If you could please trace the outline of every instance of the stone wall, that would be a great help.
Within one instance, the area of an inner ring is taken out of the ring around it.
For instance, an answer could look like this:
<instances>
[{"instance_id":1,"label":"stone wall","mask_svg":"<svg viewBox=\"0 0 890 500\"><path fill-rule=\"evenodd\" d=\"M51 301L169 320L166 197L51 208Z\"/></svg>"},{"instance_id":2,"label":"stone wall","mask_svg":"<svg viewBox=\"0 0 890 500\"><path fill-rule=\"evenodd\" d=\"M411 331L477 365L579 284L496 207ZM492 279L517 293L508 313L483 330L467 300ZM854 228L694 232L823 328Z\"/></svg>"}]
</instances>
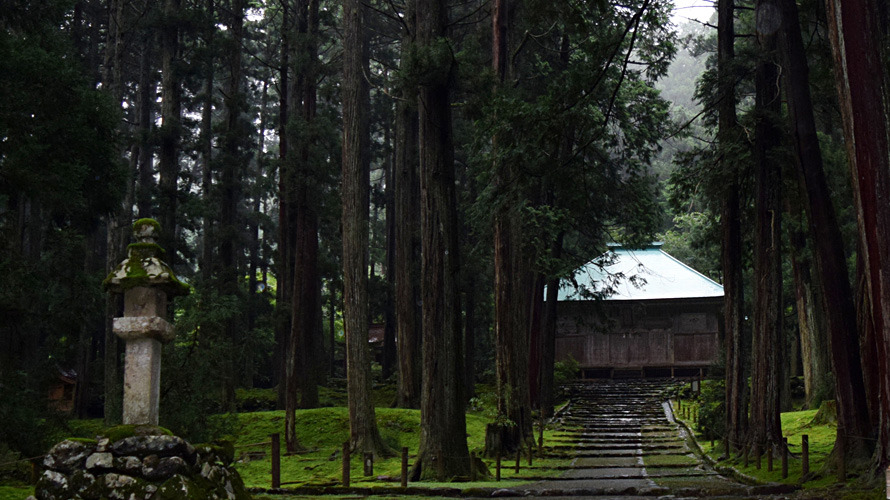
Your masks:
<instances>
[{"instance_id":1,"label":"stone wall","mask_svg":"<svg viewBox=\"0 0 890 500\"><path fill-rule=\"evenodd\" d=\"M237 472L232 466L234 452L231 446L201 445L193 446L181 438L165 433L157 427L145 428L126 426L130 429L114 428L95 440L68 439L55 445L43 460L45 469L35 489L36 500L89 500L93 499L132 500L176 500L180 499L247 500L251 498Z\"/></svg>"}]
</instances>

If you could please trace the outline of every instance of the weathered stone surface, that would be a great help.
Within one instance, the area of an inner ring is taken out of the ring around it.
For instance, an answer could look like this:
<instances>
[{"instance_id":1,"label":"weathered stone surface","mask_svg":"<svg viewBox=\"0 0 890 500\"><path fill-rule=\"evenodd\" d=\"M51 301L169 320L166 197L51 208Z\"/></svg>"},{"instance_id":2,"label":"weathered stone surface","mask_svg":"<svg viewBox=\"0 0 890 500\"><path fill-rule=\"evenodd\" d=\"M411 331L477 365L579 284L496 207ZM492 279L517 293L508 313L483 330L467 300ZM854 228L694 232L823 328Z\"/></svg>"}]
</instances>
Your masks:
<instances>
[{"instance_id":1,"label":"weathered stone surface","mask_svg":"<svg viewBox=\"0 0 890 500\"><path fill-rule=\"evenodd\" d=\"M35 495L42 500L64 500L69 498L70 484L68 478L65 474L51 470L46 470L41 476L35 488Z\"/></svg>"},{"instance_id":2,"label":"weathered stone surface","mask_svg":"<svg viewBox=\"0 0 890 500\"><path fill-rule=\"evenodd\" d=\"M114 443L111 448L115 456L133 456L144 458L150 455L157 455L160 457L164 457L176 455L192 455L195 451L194 447L184 440L176 436L150 435L152 436L134 436L122 439Z\"/></svg>"},{"instance_id":3,"label":"weathered stone surface","mask_svg":"<svg viewBox=\"0 0 890 500\"><path fill-rule=\"evenodd\" d=\"M152 455L143 461L142 476L150 480L158 480L168 478L178 474L182 474L188 472L188 464L180 457L166 457L158 459L156 455ZM156 460L149 460L152 456Z\"/></svg>"},{"instance_id":4,"label":"weathered stone surface","mask_svg":"<svg viewBox=\"0 0 890 500\"><path fill-rule=\"evenodd\" d=\"M75 494L82 496L86 496L85 493L93 489L96 482L96 477L91 473L81 470L77 470L69 478L70 491Z\"/></svg>"},{"instance_id":5,"label":"weathered stone surface","mask_svg":"<svg viewBox=\"0 0 890 500\"><path fill-rule=\"evenodd\" d=\"M175 333L173 325L161 317L153 316L135 316L133 317L121 317L113 318L113 330L116 335L123 339L127 340L145 338L151 338L165 343L175 338Z\"/></svg>"},{"instance_id":6,"label":"weathered stone surface","mask_svg":"<svg viewBox=\"0 0 890 500\"><path fill-rule=\"evenodd\" d=\"M34 500L250 500L250 496L236 470L221 463L219 454L225 455L227 447L212 445L200 447L206 459L197 469L189 464L197 463L198 451L187 442L175 436L151 434L125 437L110 444L103 443L103 447L110 451L95 451L99 446L75 441L57 444L56 450L81 466L70 472L46 470L35 489Z\"/></svg>"},{"instance_id":7,"label":"weathered stone surface","mask_svg":"<svg viewBox=\"0 0 890 500\"><path fill-rule=\"evenodd\" d=\"M129 475L137 475L141 473L142 467L142 460L133 456L128 456L124 457L114 457L114 467L117 471L125 473Z\"/></svg>"},{"instance_id":8,"label":"weathered stone surface","mask_svg":"<svg viewBox=\"0 0 890 500\"><path fill-rule=\"evenodd\" d=\"M85 460L89 455L93 453L96 447L95 443L71 440L64 440L53 447L49 452L44 459L44 466L49 469L56 471L68 473L77 468L83 468Z\"/></svg>"},{"instance_id":9,"label":"weathered stone surface","mask_svg":"<svg viewBox=\"0 0 890 500\"><path fill-rule=\"evenodd\" d=\"M114 466L114 462L112 454L107 452L100 453L93 453L87 457L85 465L86 469L90 470L97 469L112 469Z\"/></svg>"},{"instance_id":10,"label":"weathered stone surface","mask_svg":"<svg viewBox=\"0 0 890 500\"><path fill-rule=\"evenodd\" d=\"M107 452L111 443L109 438L105 437L100 437L98 440L96 450L98 452Z\"/></svg>"},{"instance_id":11,"label":"weathered stone surface","mask_svg":"<svg viewBox=\"0 0 890 500\"><path fill-rule=\"evenodd\" d=\"M146 492L146 488L150 484L140 479L126 475L110 473L103 476L103 485L101 483L100 498L108 498L114 500L121 500L142 499L147 498Z\"/></svg>"},{"instance_id":12,"label":"weathered stone surface","mask_svg":"<svg viewBox=\"0 0 890 500\"><path fill-rule=\"evenodd\" d=\"M151 338L131 338L126 341L126 351L124 380L123 419L124 424L143 424L158 425L159 412L161 361L161 344L158 340Z\"/></svg>"}]
</instances>

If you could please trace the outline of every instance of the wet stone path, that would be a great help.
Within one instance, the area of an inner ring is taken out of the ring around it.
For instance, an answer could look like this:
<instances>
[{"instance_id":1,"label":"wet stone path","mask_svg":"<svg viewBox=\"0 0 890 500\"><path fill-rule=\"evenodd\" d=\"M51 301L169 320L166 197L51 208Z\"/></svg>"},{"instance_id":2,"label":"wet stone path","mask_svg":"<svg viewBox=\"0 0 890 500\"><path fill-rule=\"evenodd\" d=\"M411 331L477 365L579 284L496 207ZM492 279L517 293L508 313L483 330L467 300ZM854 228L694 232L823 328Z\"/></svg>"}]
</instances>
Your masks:
<instances>
[{"instance_id":1,"label":"wet stone path","mask_svg":"<svg viewBox=\"0 0 890 500\"><path fill-rule=\"evenodd\" d=\"M665 392L673 382L663 380L582 381L570 387L571 402L557 417L559 432L545 447L545 454L572 458L572 468L559 477L546 479L526 487L516 494L538 498L614 498L618 499L687 498L763 498L756 489L724 478L702 463L689 447L685 429L674 421Z\"/></svg>"}]
</instances>

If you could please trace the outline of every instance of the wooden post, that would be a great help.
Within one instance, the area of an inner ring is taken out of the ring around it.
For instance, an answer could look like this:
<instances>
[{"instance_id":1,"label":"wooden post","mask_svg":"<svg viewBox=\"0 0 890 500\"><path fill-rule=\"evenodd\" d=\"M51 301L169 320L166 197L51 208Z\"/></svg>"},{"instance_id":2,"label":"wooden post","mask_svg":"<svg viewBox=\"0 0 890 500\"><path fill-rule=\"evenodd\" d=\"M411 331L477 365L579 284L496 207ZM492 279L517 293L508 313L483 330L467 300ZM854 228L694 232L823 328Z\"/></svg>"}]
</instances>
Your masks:
<instances>
[{"instance_id":1,"label":"wooden post","mask_svg":"<svg viewBox=\"0 0 890 500\"><path fill-rule=\"evenodd\" d=\"M498 450L496 456L496 480L498 483L501 479L501 465L502 459L501 452L502 451Z\"/></svg>"},{"instance_id":2,"label":"wooden post","mask_svg":"<svg viewBox=\"0 0 890 500\"><path fill-rule=\"evenodd\" d=\"M515 474L518 474L520 470L521 452L521 447L519 447L518 449L517 447L515 466Z\"/></svg>"},{"instance_id":3,"label":"wooden post","mask_svg":"<svg viewBox=\"0 0 890 500\"><path fill-rule=\"evenodd\" d=\"M785 480L788 476L788 445L787 438L783 438L783 447L781 453L782 453L781 457L782 477Z\"/></svg>"},{"instance_id":4,"label":"wooden post","mask_svg":"<svg viewBox=\"0 0 890 500\"><path fill-rule=\"evenodd\" d=\"M771 442L767 444L767 471L772 473L773 469L773 446Z\"/></svg>"},{"instance_id":5,"label":"wooden post","mask_svg":"<svg viewBox=\"0 0 890 500\"><path fill-rule=\"evenodd\" d=\"M890 468L889 466L885 473L886 494L886 498L890 499Z\"/></svg>"},{"instance_id":6,"label":"wooden post","mask_svg":"<svg viewBox=\"0 0 890 500\"><path fill-rule=\"evenodd\" d=\"M757 443L754 446L755 469L760 470L761 468L761 452L760 445L761 444Z\"/></svg>"},{"instance_id":7,"label":"wooden post","mask_svg":"<svg viewBox=\"0 0 890 500\"><path fill-rule=\"evenodd\" d=\"M804 434L802 437L802 444L801 442L802 450L802 476L806 476L809 472L809 448L808 435Z\"/></svg>"},{"instance_id":8,"label":"wooden post","mask_svg":"<svg viewBox=\"0 0 890 500\"><path fill-rule=\"evenodd\" d=\"M846 481L846 459L845 455L846 439L843 428L838 428L837 433L837 442L836 444L838 453L837 454L838 461L837 474L837 479L840 484Z\"/></svg>"},{"instance_id":9,"label":"wooden post","mask_svg":"<svg viewBox=\"0 0 890 500\"><path fill-rule=\"evenodd\" d=\"M530 444L527 451L528 465L531 467L533 464L533 451L534 449L532 445Z\"/></svg>"},{"instance_id":10,"label":"wooden post","mask_svg":"<svg viewBox=\"0 0 890 500\"><path fill-rule=\"evenodd\" d=\"M743 465L746 469L749 465L749 450L747 445L743 445L741 452L743 453Z\"/></svg>"},{"instance_id":11,"label":"wooden post","mask_svg":"<svg viewBox=\"0 0 890 500\"><path fill-rule=\"evenodd\" d=\"M343 449L342 453L343 457L342 472L342 482L344 487L350 487L350 450L349 441L343 443Z\"/></svg>"},{"instance_id":12,"label":"wooden post","mask_svg":"<svg viewBox=\"0 0 890 500\"><path fill-rule=\"evenodd\" d=\"M444 456L441 450L437 455L437 482L445 482L445 471Z\"/></svg>"},{"instance_id":13,"label":"wooden post","mask_svg":"<svg viewBox=\"0 0 890 500\"><path fill-rule=\"evenodd\" d=\"M540 419L539 433L538 440L538 450L539 456L543 456L544 430L545 425L544 421L543 412Z\"/></svg>"},{"instance_id":14,"label":"wooden post","mask_svg":"<svg viewBox=\"0 0 890 500\"><path fill-rule=\"evenodd\" d=\"M271 441L271 464L272 488L280 488L280 434L275 433L270 435Z\"/></svg>"},{"instance_id":15,"label":"wooden post","mask_svg":"<svg viewBox=\"0 0 890 500\"><path fill-rule=\"evenodd\" d=\"M365 452L363 455L363 467L364 467L363 471L365 477L373 476L373 463L374 459L373 457L373 453L369 452Z\"/></svg>"},{"instance_id":16,"label":"wooden post","mask_svg":"<svg viewBox=\"0 0 890 500\"><path fill-rule=\"evenodd\" d=\"M474 483L477 479L476 464L476 457L475 452L470 452L470 481Z\"/></svg>"},{"instance_id":17,"label":"wooden post","mask_svg":"<svg viewBox=\"0 0 890 500\"><path fill-rule=\"evenodd\" d=\"M401 488L407 488L408 478L408 447L402 447L401 454Z\"/></svg>"}]
</instances>

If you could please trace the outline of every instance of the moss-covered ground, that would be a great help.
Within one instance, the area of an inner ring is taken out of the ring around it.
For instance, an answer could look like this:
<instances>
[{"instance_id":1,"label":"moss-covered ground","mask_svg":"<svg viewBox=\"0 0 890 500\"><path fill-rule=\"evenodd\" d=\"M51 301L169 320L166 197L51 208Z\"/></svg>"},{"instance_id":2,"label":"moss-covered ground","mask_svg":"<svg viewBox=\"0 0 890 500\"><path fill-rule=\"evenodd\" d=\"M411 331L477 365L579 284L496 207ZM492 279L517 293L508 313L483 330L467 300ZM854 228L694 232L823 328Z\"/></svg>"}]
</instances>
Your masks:
<instances>
[{"instance_id":1,"label":"moss-covered ground","mask_svg":"<svg viewBox=\"0 0 890 500\"><path fill-rule=\"evenodd\" d=\"M686 412L682 414L675 400L673 408L675 417L695 431L695 438L702 451L717 463L719 467L731 468L759 482L769 482L799 485L805 490L824 492L826 498L835 498L841 500L860 500L885 498L885 485L864 484L861 478L851 476L844 484L838 483L835 473L826 469L826 462L834 446L837 430L836 423L812 423L818 410L809 410L785 412L780 415L783 435L788 441L789 454L788 465L788 477L782 478L781 457L773 457L773 471L768 470L766 454L761 457L761 466L758 470L753 456L749 456L747 467L743 457L735 453L731 458L720 460L725 453L724 444L718 440L713 441L702 433L693 416L697 414L699 407L697 402L684 401L683 405ZM810 474L802 478L802 435L808 435L809 451L809 466Z\"/></svg>"},{"instance_id":2,"label":"moss-covered ground","mask_svg":"<svg viewBox=\"0 0 890 500\"><path fill-rule=\"evenodd\" d=\"M285 454L285 444L281 438L281 480L284 486L333 486L341 484L343 443L348 440L348 409L341 407L297 410L297 437L304 450L290 455ZM383 440L393 451L393 457L378 459L374 464L374 475L366 477L363 473L363 464L360 458L352 456L350 470L351 486L393 486L399 482L401 467L400 449L407 446L409 452L409 463L413 463L419 444L420 434L420 412L415 410L376 408L378 426ZM248 487L270 487L271 458L269 445L247 446L256 443L267 443L272 433L284 434L284 411L270 411L239 414L239 428L235 437L236 455L239 459L237 467ZM513 483L551 474L550 467L566 465L568 460L534 458L532 468L527 467L527 460L524 456L518 475L514 469L515 460L503 461L501 475L502 483L486 482L458 483L461 488L502 485L507 481ZM480 456L484 446L485 426L489 421L485 416L469 413L467 417L467 439L470 450ZM433 483L417 482L411 486L446 486L455 487L455 483ZM484 459L490 471L494 475L495 460ZM551 438L552 432L548 430L545 434L545 441Z\"/></svg>"}]
</instances>

